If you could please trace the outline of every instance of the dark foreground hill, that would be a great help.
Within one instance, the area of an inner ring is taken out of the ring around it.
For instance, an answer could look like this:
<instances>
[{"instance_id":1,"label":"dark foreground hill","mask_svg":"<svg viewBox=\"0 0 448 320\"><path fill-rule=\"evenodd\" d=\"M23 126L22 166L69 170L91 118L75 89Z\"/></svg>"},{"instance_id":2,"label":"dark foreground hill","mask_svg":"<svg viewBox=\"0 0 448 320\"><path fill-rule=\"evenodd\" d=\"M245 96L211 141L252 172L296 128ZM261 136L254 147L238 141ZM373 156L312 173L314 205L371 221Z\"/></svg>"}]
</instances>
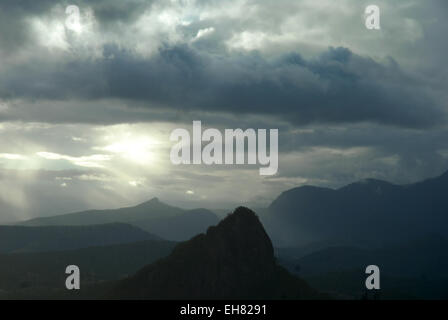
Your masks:
<instances>
[{"instance_id":1,"label":"dark foreground hill","mask_svg":"<svg viewBox=\"0 0 448 320\"><path fill-rule=\"evenodd\" d=\"M45 251L69 250L93 246L98 246L133 242L147 240L155 240L159 238L131 225L119 223L113 223L109 224L88 226L46 226L38 227L16 226L0 226L0 253L40 252Z\"/></svg>"},{"instance_id":2,"label":"dark foreground hill","mask_svg":"<svg viewBox=\"0 0 448 320\"><path fill-rule=\"evenodd\" d=\"M76 298L80 292L66 291L65 286L65 280L67 276L64 271L68 265L75 264L81 269L81 293L90 286L104 282L121 279L136 272L144 266L168 255L172 250L176 243L162 240L149 240L133 243L92 247L74 250L34 253L0 254L0 298L40 299L63 298Z\"/></svg>"},{"instance_id":3,"label":"dark foreground hill","mask_svg":"<svg viewBox=\"0 0 448 320\"><path fill-rule=\"evenodd\" d=\"M169 256L158 261L144 268L131 277L123 280L108 294L108 298L119 299L256 299L262 298L271 299L306 299L319 298L318 294L303 281L291 275L284 269L276 264L272 244L257 216L249 209L240 207L217 225L209 228L206 234L201 234L186 242L177 245Z\"/></svg>"},{"instance_id":4,"label":"dark foreground hill","mask_svg":"<svg viewBox=\"0 0 448 320\"><path fill-rule=\"evenodd\" d=\"M219 221L218 217L211 211L204 209L200 209L186 210L165 204L155 197L153 199L135 206L116 209L96 210L91 210L41 218L32 219L21 223L21 225L30 226L70 225L71 226L104 224L111 223L125 223L133 225L148 232L159 236L164 239L175 241L184 241L189 239L199 233L205 232L208 227L215 224Z\"/></svg>"},{"instance_id":5,"label":"dark foreground hill","mask_svg":"<svg viewBox=\"0 0 448 320\"><path fill-rule=\"evenodd\" d=\"M377 265L381 271L381 299L448 299L448 276L446 272L448 265L448 240L438 235L427 235L405 243L397 245L391 245L373 249L357 247L329 247L301 256L300 250L295 252L291 249L287 251L283 250L279 252L279 259L284 266L293 273L308 281L312 286L322 291L335 293L339 296L347 298L360 299L366 292L364 281L366 277L365 270L366 266L373 264Z\"/></svg>"}]
</instances>

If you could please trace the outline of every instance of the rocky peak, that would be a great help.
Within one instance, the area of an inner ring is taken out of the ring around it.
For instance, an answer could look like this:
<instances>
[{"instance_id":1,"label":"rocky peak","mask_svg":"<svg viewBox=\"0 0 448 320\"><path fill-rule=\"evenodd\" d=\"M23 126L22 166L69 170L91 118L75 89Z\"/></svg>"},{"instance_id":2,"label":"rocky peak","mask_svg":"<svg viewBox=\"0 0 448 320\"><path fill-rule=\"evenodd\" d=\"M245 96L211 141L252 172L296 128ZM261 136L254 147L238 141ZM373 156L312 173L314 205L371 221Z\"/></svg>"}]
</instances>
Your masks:
<instances>
[{"instance_id":1,"label":"rocky peak","mask_svg":"<svg viewBox=\"0 0 448 320\"><path fill-rule=\"evenodd\" d=\"M122 281L113 293L112 297L127 298L170 299L214 299L237 298L254 298L261 293L260 289L268 283L272 284L278 269L275 263L272 243L255 213L245 207L239 207L216 226L210 227L205 234L201 234L184 243L179 244L168 257L144 268L131 278Z\"/></svg>"}]
</instances>

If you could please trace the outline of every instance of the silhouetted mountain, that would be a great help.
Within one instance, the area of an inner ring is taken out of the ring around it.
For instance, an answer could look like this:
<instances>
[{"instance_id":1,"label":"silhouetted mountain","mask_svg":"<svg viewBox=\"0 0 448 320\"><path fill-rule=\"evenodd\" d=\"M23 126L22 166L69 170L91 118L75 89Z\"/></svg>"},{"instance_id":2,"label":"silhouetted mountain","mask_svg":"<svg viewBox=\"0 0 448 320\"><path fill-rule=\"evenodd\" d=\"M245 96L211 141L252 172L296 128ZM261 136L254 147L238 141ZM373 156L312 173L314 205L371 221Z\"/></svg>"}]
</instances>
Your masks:
<instances>
[{"instance_id":1,"label":"silhouetted mountain","mask_svg":"<svg viewBox=\"0 0 448 320\"><path fill-rule=\"evenodd\" d=\"M448 235L448 198L445 193L448 188L448 172L441 176L418 183L401 186L378 180L368 179L348 185L337 190L325 188L306 186L295 188L284 192L269 206L269 214L265 221L268 226L268 230L276 243L280 245L303 245L318 241L335 241L345 244L368 245L403 241L422 234L433 233Z\"/></svg>"},{"instance_id":2,"label":"silhouetted mountain","mask_svg":"<svg viewBox=\"0 0 448 320\"><path fill-rule=\"evenodd\" d=\"M17 226L0 226L0 253L37 252L63 250L68 250L92 246L106 245L133 242L147 240L157 240L161 238L152 235L136 227L127 224L117 223L110 224L87 226L45 226L39 227Z\"/></svg>"},{"instance_id":3,"label":"silhouetted mountain","mask_svg":"<svg viewBox=\"0 0 448 320\"><path fill-rule=\"evenodd\" d=\"M150 240L139 242L107 246L83 248L75 250L35 253L0 254L0 292L3 291L3 297L12 298L16 297L27 298L42 298L54 291L58 291L62 294L67 291L64 286L66 275L64 270L67 266L75 263L82 271L81 284L82 288L91 284L111 280L117 280L134 273L144 266L168 255L172 250L176 243L167 241Z\"/></svg>"},{"instance_id":4,"label":"silhouetted mountain","mask_svg":"<svg viewBox=\"0 0 448 320\"><path fill-rule=\"evenodd\" d=\"M110 298L163 299L192 299L287 298L315 298L319 296L303 281L290 275L286 270L276 264L273 252L272 244L258 218L251 210L240 207L215 226L209 228L206 234L201 234L186 242L177 245L169 256L140 270L136 275L122 281L111 291Z\"/></svg>"},{"instance_id":5,"label":"silhouetted mountain","mask_svg":"<svg viewBox=\"0 0 448 320\"><path fill-rule=\"evenodd\" d=\"M20 224L23 225L31 226L54 225L92 225L118 222L131 224L144 230L157 235L168 240L177 241L182 241L187 240L197 234L205 231L210 226L216 224L219 220L217 216L212 212L205 209L186 210L168 205L160 201L156 198L133 207L129 207L117 209L97 210L92 210L29 220Z\"/></svg>"}]
</instances>

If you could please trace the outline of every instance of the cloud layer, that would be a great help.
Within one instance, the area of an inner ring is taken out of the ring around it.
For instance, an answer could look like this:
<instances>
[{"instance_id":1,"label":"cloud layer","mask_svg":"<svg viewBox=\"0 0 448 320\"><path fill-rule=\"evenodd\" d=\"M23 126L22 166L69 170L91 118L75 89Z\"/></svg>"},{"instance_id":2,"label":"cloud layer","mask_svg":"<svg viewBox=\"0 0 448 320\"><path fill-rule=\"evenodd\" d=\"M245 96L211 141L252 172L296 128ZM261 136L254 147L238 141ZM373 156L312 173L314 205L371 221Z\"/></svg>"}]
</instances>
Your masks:
<instances>
[{"instance_id":1,"label":"cloud layer","mask_svg":"<svg viewBox=\"0 0 448 320\"><path fill-rule=\"evenodd\" d=\"M376 1L381 10L381 31L369 31L364 27L363 14L368 1L254 0L182 0L160 1L83 0L63 1L37 0L3 0L0 4L0 157L1 221L91 208L127 205L155 196L182 206L230 207L242 203L263 207L283 190L302 184L314 184L336 187L357 179L372 177L407 183L438 174L448 168L447 94L448 76L446 67L447 2L442 0L420 1ZM168 162L170 129L181 127L189 128L192 120L201 120L205 126L220 128L278 128L280 133L279 174L273 177L259 177L257 167L174 167ZM74 31L66 27L67 5L77 5L80 10L80 24Z\"/></svg>"}]
</instances>

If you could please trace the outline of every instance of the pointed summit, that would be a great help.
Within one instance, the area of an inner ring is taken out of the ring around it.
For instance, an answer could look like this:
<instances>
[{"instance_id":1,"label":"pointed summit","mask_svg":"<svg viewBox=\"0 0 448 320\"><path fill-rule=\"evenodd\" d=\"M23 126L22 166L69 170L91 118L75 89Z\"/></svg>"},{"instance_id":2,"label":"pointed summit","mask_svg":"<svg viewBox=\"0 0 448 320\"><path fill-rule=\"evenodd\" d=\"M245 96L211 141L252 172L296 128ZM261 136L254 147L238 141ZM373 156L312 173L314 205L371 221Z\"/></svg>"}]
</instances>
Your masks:
<instances>
[{"instance_id":1,"label":"pointed summit","mask_svg":"<svg viewBox=\"0 0 448 320\"><path fill-rule=\"evenodd\" d=\"M160 204L161 202L158 197L154 197L149 200L144 202L137 205L137 207L142 206L153 205Z\"/></svg>"},{"instance_id":2,"label":"pointed summit","mask_svg":"<svg viewBox=\"0 0 448 320\"><path fill-rule=\"evenodd\" d=\"M144 268L135 275L120 282L111 293L111 298L152 299L203 299L286 298L310 298L316 294L303 281L290 275L287 271L276 265L272 243L255 213L245 207L239 207L216 226L210 227L205 234L200 234L188 241L178 245L169 256L155 263Z\"/></svg>"},{"instance_id":3,"label":"pointed summit","mask_svg":"<svg viewBox=\"0 0 448 320\"><path fill-rule=\"evenodd\" d=\"M171 206L161 201L160 201L158 197L153 197L153 198L149 200L139 204L134 207L137 210L141 211L141 210L149 212L150 211L161 213L166 211L166 212L174 210L177 211L176 214L180 214L181 209Z\"/></svg>"}]
</instances>

